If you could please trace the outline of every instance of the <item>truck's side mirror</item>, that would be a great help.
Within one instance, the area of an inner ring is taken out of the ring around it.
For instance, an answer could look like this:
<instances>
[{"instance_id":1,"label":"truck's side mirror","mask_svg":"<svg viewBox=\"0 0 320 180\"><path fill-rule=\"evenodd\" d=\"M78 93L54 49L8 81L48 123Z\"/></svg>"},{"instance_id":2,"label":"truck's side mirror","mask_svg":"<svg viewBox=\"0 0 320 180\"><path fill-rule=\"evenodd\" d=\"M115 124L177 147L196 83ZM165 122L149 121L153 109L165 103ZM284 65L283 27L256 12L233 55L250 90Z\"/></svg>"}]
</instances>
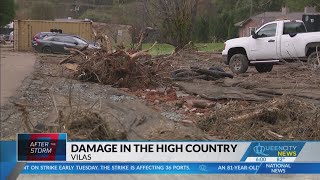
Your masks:
<instances>
[{"instance_id":1,"label":"truck's side mirror","mask_svg":"<svg viewBox=\"0 0 320 180\"><path fill-rule=\"evenodd\" d=\"M290 33L289 34L290 37L294 37L298 34L296 32L292 32Z\"/></svg>"},{"instance_id":2,"label":"truck's side mirror","mask_svg":"<svg viewBox=\"0 0 320 180\"><path fill-rule=\"evenodd\" d=\"M253 29L251 32L253 39L257 39L258 37L258 36Z\"/></svg>"},{"instance_id":3,"label":"truck's side mirror","mask_svg":"<svg viewBox=\"0 0 320 180\"><path fill-rule=\"evenodd\" d=\"M292 37L294 37L298 34L299 30L297 26L295 29L295 31L291 32L289 32L289 36Z\"/></svg>"}]
</instances>

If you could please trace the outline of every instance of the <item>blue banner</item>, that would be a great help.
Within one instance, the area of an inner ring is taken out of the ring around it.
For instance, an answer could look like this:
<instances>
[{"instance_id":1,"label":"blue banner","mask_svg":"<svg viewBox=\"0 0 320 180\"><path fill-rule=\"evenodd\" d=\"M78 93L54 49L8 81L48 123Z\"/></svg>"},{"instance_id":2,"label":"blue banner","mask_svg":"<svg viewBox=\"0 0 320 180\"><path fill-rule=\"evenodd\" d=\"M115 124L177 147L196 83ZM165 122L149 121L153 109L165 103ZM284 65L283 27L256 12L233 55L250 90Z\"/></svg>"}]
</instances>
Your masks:
<instances>
[{"instance_id":1,"label":"blue banner","mask_svg":"<svg viewBox=\"0 0 320 180\"><path fill-rule=\"evenodd\" d=\"M28 163L22 172L24 174L320 174L320 163Z\"/></svg>"},{"instance_id":2,"label":"blue banner","mask_svg":"<svg viewBox=\"0 0 320 180\"><path fill-rule=\"evenodd\" d=\"M1 180L8 176L15 166L17 161L16 144L16 142L14 141L8 141L2 142L0 140L0 155L1 159L0 164L0 168Z\"/></svg>"}]
</instances>

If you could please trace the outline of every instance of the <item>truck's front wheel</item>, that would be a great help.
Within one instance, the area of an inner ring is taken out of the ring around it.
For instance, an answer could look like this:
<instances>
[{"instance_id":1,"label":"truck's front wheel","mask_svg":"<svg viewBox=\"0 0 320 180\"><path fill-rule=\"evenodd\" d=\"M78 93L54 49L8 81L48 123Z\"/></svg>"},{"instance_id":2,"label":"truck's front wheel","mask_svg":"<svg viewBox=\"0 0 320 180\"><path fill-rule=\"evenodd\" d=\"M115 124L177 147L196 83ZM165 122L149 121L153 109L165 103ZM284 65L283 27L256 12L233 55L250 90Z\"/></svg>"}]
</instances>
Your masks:
<instances>
[{"instance_id":1,"label":"truck's front wheel","mask_svg":"<svg viewBox=\"0 0 320 180\"><path fill-rule=\"evenodd\" d=\"M273 64L258 64L256 65L255 66L256 70L260 73L271 72L273 68Z\"/></svg>"},{"instance_id":2,"label":"truck's front wheel","mask_svg":"<svg viewBox=\"0 0 320 180\"><path fill-rule=\"evenodd\" d=\"M233 55L230 59L229 66L232 72L237 74L244 73L248 70L249 64L248 60L246 56L247 55L241 54L237 54Z\"/></svg>"}]
</instances>

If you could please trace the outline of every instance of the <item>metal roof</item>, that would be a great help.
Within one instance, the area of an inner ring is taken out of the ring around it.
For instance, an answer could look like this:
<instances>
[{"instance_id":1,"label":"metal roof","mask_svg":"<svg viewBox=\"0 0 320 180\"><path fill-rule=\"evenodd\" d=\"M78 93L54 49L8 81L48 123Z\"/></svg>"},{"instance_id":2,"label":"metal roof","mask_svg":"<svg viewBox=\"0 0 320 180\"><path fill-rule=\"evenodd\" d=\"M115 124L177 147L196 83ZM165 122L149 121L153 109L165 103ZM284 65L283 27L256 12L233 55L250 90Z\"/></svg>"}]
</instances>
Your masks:
<instances>
[{"instance_id":1,"label":"metal roof","mask_svg":"<svg viewBox=\"0 0 320 180\"><path fill-rule=\"evenodd\" d=\"M302 16L306 13L302 12L298 12L286 13L286 14L282 12L266 12L253 16L243 21L241 21L235 24L234 25L238 27L242 27L244 25L248 22L252 20L259 21L263 24L267 22L274 21L277 19L281 19L298 20L302 20ZM320 13L316 13L316 14L320 14Z\"/></svg>"}]
</instances>

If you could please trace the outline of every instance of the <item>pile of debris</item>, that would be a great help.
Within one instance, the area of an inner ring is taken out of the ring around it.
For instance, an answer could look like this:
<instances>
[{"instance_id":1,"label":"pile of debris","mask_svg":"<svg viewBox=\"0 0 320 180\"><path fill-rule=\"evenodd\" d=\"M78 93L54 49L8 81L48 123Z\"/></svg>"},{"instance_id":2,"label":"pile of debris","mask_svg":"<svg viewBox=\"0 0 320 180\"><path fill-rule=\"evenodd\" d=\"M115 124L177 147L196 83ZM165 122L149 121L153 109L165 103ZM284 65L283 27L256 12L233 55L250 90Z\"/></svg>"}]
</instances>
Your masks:
<instances>
[{"instance_id":1,"label":"pile of debris","mask_svg":"<svg viewBox=\"0 0 320 180\"><path fill-rule=\"evenodd\" d=\"M293 98L284 96L284 97L274 99L268 102L254 106L250 106L243 102L238 101L234 102L230 102L226 105L214 112L211 117L201 120L198 124L198 126L209 134L225 140L319 140L320 136L320 108L312 104Z\"/></svg>"},{"instance_id":2,"label":"pile of debris","mask_svg":"<svg viewBox=\"0 0 320 180\"><path fill-rule=\"evenodd\" d=\"M148 52L156 45L156 43L150 48L146 50L139 50L142 40L139 43L136 48L126 49L122 46L118 46L116 50L112 50L111 45L106 36L98 36L96 39L102 40L102 49L89 49L85 48L78 50L76 49L64 48L73 54L59 63L62 64L68 69L73 71L73 77L80 80L105 84L120 88L134 88L139 89L156 87L160 86L164 86L166 87L170 85L171 80L184 81L196 79L215 80L226 77L233 78L233 75L225 72L222 68L214 67L207 69L196 67L192 67L188 69L181 69L178 67L174 67L172 63L175 61L175 53L166 57L157 57L153 58ZM180 69L173 71L173 70L178 68Z\"/></svg>"},{"instance_id":3,"label":"pile of debris","mask_svg":"<svg viewBox=\"0 0 320 180\"><path fill-rule=\"evenodd\" d=\"M159 86L168 82L162 78L158 73L162 68L158 61L151 61L151 56L147 53L153 46L147 50L140 51L133 49L125 50L122 46L113 51L107 42L107 45L95 50L89 49L78 50L74 49L67 49L73 54L66 59L60 62L60 64L64 64L65 67L74 71L74 77L80 80L100 83L110 85L121 88L143 88Z\"/></svg>"}]
</instances>

